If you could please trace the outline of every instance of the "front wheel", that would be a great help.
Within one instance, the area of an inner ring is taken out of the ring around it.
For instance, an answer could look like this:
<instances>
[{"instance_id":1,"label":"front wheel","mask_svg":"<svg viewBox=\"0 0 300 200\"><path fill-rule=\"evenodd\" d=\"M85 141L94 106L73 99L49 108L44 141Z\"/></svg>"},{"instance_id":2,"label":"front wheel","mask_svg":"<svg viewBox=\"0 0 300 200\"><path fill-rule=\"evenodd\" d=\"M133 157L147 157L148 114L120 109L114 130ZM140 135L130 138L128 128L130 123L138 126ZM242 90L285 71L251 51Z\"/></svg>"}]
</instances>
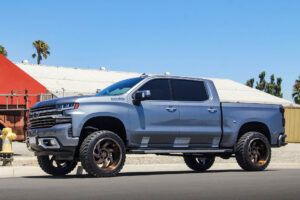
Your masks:
<instances>
[{"instance_id":1,"label":"front wheel","mask_svg":"<svg viewBox=\"0 0 300 200\"><path fill-rule=\"evenodd\" d=\"M71 160L61 161L63 160L56 160L54 155L52 156L44 155L46 156L37 156L37 159L40 166L43 171L51 175L58 176L60 176L65 175L69 173L76 167L77 163L77 161Z\"/></svg>"},{"instance_id":2,"label":"front wheel","mask_svg":"<svg viewBox=\"0 0 300 200\"><path fill-rule=\"evenodd\" d=\"M245 134L237 141L235 152L236 155L236 159L241 168L248 171L261 171L265 169L268 165L270 161L271 157L271 149L270 144L268 140L263 134L256 132L249 132Z\"/></svg>"},{"instance_id":3,"label":"front wheel","mask_svg":"<svg viewBox=\"0 0 300 200\"><path fill-rule=\"evenodd\" d=\"M117 175L123 167L126 158L125 152L126 152L124 143L120 137L114 133L110 131L103 130L101 131L97 131L87 136L81 145L80 150L80 158L83 168L91 175L97 177L108 177Z\"/></svg>"},{"instance_id":4,"label":"front wheel","mask_svg":"<svg viewBox=\"0 0 300 200\"><path fill-rule=\"evenodd\" d=\"M186 155L183 155L184 160L187 166L193 170L198 171L204 171L210 168L213 164L215 160L215 156L197 156L188 154L184 154Z\"/></svg>"}]
</instances>

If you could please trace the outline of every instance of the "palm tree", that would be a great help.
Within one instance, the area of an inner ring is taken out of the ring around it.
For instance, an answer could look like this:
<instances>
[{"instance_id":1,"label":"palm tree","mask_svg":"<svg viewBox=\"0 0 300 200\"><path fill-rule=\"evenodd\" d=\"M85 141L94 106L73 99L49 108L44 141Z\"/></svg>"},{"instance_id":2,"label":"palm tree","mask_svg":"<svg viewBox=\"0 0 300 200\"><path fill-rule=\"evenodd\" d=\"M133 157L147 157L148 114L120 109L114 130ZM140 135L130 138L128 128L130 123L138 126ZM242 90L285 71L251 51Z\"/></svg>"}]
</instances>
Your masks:
<instances>
[{"instance_id":1,"label":"palm tree","mask_svg":"<svg viewBox=\"0 0 300 200\"><path fill-rule=\"evenodd\" d=\"M293 92L292 96L294 99L295 103L300 104L300 75L298 79L298 80L295 81L295 84L293 88Z\"/></svg>"},{"instance_id":2,"label":"palm tree","mask_svg":"<svg viewBox=\"0 0 300 200\"><path fill-rule=\"evenodd\" d=\"M4 47L0 45L0 54L1 54L6 57L7 56L7 52Z\"/></svg>"},{"instance_id":3,"label":"palm tree","mask_svg":"<svg viewBox=\"0 0 300 200\"><path fill-rule=\"evenodd\" d=\"M49 45L45 43L45 42L41 40L38 40L33 42L33 46L34 46L37 52L37 54L36 53L32 54L32 58L35 58L37 56L37 64L40 64L40 62L42 59L43 56L46 60L48 56L46 55L50 55L49 49L50 49Z\"/></svg>"}]
</instances>

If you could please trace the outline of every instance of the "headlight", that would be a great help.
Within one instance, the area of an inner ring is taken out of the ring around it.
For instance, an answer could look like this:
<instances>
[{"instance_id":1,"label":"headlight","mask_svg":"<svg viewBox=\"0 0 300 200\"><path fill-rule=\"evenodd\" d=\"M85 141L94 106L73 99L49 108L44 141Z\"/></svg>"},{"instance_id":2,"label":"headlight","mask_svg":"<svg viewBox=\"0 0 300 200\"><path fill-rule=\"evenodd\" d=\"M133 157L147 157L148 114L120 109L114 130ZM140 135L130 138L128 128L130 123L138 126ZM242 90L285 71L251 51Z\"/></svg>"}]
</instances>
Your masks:
<instances>
[{"instance_id":1,"label":"headlight","mask_svg":"<svg viewBox=\"0 0 300 200\"><path fill-rule=\"evenodd\" d=\"M73 109L77 109L79 107L79 103L66 103L64 104L59 104L55 107L58 109L62 110Z\"/></svg>"}]
</instances>

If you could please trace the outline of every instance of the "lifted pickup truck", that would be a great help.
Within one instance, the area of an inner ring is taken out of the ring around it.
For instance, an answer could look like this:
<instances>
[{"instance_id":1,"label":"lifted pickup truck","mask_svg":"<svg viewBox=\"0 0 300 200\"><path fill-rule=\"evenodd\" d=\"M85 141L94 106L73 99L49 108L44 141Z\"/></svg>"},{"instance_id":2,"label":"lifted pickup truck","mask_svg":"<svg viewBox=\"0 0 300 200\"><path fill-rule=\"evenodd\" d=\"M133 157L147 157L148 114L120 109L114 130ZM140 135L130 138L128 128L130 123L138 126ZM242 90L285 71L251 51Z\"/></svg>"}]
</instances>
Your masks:
<instances>
[{"instance_id":1,"label":"lifted pickup truck","mask_svg":"<svg viewBox=\"0 0 300 200\"><path fill-rule=\"evenodd\" d=\"M216 156L226 159L235 156L238 163L243 169L250 171L257 171L264 170L269 164L271 157L271 147L279 147L285 145L284 108L280 105L275 105L220 102L216 89L212 81L205 79L170 76L143 76L121 81L106 88L94 96L59 98L38 103L31 108L29 116L29 126L27 142L29 149L35 151L40 167L47 173L54 175L64 175L72 171L80 160L83 167L90 175L98 177L113 176L119 173L125 162L126 154L143 154L174 155L183 156L186 165L195 171L204 171L212 166Z\"/></svg>"}]
</instances>

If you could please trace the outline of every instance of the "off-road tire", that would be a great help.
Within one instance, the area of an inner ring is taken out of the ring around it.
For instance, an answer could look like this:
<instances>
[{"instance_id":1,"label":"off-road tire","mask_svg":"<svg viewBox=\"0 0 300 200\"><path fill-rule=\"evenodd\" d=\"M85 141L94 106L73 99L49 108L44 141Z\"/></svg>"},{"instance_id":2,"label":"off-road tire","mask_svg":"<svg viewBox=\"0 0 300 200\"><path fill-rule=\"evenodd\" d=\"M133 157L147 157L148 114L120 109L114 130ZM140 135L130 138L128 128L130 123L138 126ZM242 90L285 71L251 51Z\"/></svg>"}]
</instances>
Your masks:
<instances>
[{"instance_id":1,"label":"off-road tire","mask_svg":"<svg viewBox=\"0 0 300 200\"><path fill-rule=\"evenodd\" d=\"M43 171L51 175L58 176L62 176L67 174L71 172L77 165L77 161L72 160L68 161L54 161L56 160L51 161L50 156L46 155L44 156L37 156L37 158L39 165ZM63 162L66 164L62 166L55 166L54 167L53 162Z\"/></svg>"},{"instance_id":2,"label":"off-road tire","mask_svg":"<svg viewBox=\"0 0 300 200\"><path fill-rule=\"evenodd\" d=\"M236 159L238 163L241 168L247 171L261 171L265 169L266 169L270 162L271 158L271 147L269 142L267 138L262 134L258 132L248 132L241 136L238 141L235 147L235 153ZM262 162L262 164L256 164L251 161L251 158L249 154L249 148L250 142L256 140L261 141L261 143L265 145L265 148L267 157Z\"/></svg>"},{"instance_id":3,"label":"off-road tire","mask_svg":"<svg viewBox=\"0 0 300 200\"><path fill-rule=\"evenodd\" d=\"M211 155L213 156L202 157L188 154L184 154L183 157L186 164L190 169L197 171L204 171L210 168L213 164L215 160L215 156ZM205 163L202 163L204 162L198 159L200 158L205 159Z\"/></svg>"},{"instance_id":4,"label":"off-road tire","mask_svg":"<svg viewBox=\"0 0 300 200\"><path fill-rule=\"evenodd\" d=\"M116 134L110 131L104 130L100 130L102 131L97 131L92 133L88 136L85 138L80 147L80 159L82 166L89 175L96 177L110 177L115 176L120 172L124 165L126 158L126 151L124 143L120 137ZM115 141L120 148L120 160L119 160L117 165L114 169L110 170L104 170L102 169L95 163L93 155L94 149L97 144L101 139L111 139Z\"/></svg>"}]
</instances>

